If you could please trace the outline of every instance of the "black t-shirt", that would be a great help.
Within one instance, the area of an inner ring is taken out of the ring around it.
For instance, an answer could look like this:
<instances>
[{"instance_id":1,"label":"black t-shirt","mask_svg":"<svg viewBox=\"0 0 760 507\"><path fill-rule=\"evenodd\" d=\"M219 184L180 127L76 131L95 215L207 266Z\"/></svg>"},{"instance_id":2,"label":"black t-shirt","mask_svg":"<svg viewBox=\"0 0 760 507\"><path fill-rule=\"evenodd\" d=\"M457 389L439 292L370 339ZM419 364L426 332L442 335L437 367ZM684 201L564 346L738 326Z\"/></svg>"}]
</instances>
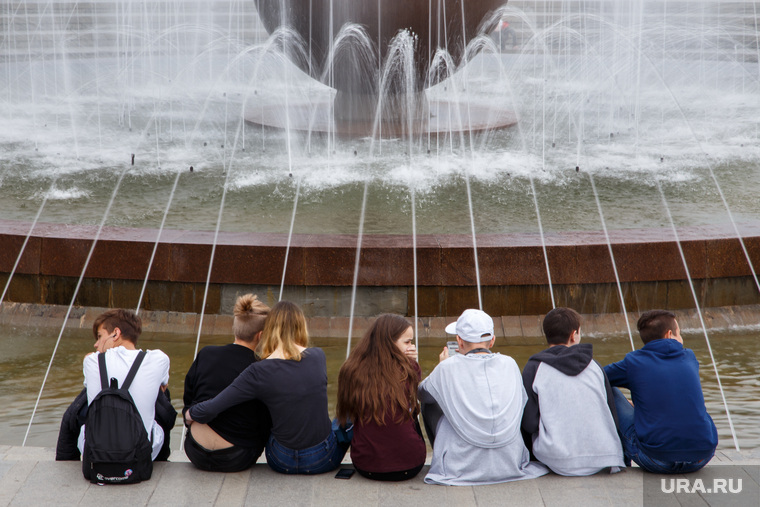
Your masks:
<instances>
[{"instance_id":1,"label":"black t-shirt","mask_svg":"<svg viewBox=\"0 0 760 507\"><path fill-rule=\"evenodd\" d=\"M227 388L213 399L193 406L191 412L194 420L203 423L214 419L216 414L242 402L255 398L263 401L269 409L272 419L272 434L278 443L291 449L300 450L316 445L326 439L331 429L331 423L327 411L327 385L326 358L324 352L318 348L308 348L303 352L301 361L278 359L266 359L252 364Z\"/></svg>"},{"instance_id":2,"label":"black t-shirt","mask_svg":"<svg viewBox=\"0 0 760 507\"><path fill-rule=\"evenodd\" d=\"M245 346L234 344L221 346L207 346L200 351L185 377L184 404L183 414L192 405L212 398L217 395L233 382L246 368L257 361L255 353ZM271 420L268 409L260 400L249 400L224 410L208 423L211 428L224 439L237 446L263 448L268 440L271 424Z\"/></svg>"}]
</instances>

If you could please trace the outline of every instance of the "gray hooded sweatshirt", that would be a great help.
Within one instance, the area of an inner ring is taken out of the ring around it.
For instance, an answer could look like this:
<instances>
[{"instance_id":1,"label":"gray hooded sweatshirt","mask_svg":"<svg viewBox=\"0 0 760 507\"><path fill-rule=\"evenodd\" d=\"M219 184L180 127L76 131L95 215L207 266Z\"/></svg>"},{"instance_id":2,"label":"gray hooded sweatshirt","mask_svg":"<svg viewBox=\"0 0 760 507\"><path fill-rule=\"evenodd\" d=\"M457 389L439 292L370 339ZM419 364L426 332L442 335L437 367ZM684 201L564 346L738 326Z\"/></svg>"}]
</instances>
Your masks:
<instances>
[{"instance_id":1,"label":"gray hooded sweatshirt","mask_svg":"<svg viewBox=\"0 0 760 507\"><path fill-rule=\"evenodd\" d=\"M465 355L458 354L441 362L419 386L419 398L423 406L423 417L426 412L426 405L439 408L442 413L436 424L431 467L425 479L426 483L453 485L482 485L538 477L549 471L539 464L530 462L529 453L523 442L520 430L523 408L527 399L517 364L511 357L498 354L481 355L477 354Z\"/></svg>"},{"instance_id":2,"label":"gray hooded sweatshirt","mask_svg":"<svg viewBox=\"0 0 760 507\"><path fill-rule=\"evenodd\" d=\"M536 458L558 474L570 476L588 475L596 473L607 467L623 467L623 453L617 429L617 417L610 384L601 367L593 360L591 344L580 344L568 347L559 344L532 356L523 370L523 381L528 397L521 428L532 438L532 451Z\"/></svg>"}]
</instances>

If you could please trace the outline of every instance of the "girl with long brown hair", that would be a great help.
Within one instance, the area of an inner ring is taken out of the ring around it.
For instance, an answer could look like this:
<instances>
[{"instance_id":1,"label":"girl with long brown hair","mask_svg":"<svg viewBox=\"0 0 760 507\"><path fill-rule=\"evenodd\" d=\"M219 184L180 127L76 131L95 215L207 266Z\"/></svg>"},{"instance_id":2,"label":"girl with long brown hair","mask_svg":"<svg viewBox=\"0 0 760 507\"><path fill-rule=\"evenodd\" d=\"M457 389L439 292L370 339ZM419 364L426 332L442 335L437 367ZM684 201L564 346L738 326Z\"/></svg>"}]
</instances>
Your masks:
<instances>
[{"instance_id":1,"label":"girl with long brown hair","mask_svg":"<svg viewBox=\"0 0 760 507\"><path fill-rule=\"evenodd\" d=\"M251 365L238 376L231 385L214 398L192 406L185 414L187 423L209 421L228 408L251 399L259 399L268 407L272 420L271 434L265 448L267 463L274 471L290 474L315 474L327 472L339 466L346 451L346 446L339 444L327 412L327 378L325 353L319 348L310 348L305 318L300 308L292 302L282 301L273 306L266 320L257 351L263 359Z\"/></svg>"},{"instance_id":2,"label":"girl with long brown hair","mask_svg":"<svg viewBox=\"0 0 760 507\"><path fill-rule=\"evenodd\" d=\"M351 442L351 458L355 468L363 476L374 480L397 481L409 479L416 476L424 464L426 457L426 448L418 420L417 388L421 377L414 340L413 328L406 319L398 315L384 314L378 317L352 351L340 370L338 384L337 417L341 427L353 420L353 438Z\"/></svg>"}]
</instances>

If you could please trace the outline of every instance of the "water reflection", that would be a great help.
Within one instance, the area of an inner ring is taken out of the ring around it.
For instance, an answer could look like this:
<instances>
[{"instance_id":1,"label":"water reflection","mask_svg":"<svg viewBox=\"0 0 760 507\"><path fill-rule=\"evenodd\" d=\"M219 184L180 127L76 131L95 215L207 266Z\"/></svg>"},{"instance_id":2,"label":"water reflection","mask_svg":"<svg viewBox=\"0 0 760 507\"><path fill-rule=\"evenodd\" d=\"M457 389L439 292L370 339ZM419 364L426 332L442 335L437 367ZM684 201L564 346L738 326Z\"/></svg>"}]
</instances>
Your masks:
<instances>
[{"instance_id":1,"label":"water reflection","mask_svg":"<svg viewBox=\"0 0 760 507\"><path fill-rule=\"evenodd\" d=\"M0 445L21 445L58 333L56 329L37 329L0 326L0 417L0 426L6 429L0 435ZM760 341L757 335L745 332L723 332L710 335L719 372L740 445L744 449L760 448ZM82 357L93 348L92 334L86 330L67 330L63 335L26 444L32 446L54 446L63 412L82 387ZM184 376L190 366L195 346L195 337L172 334L146 334L138 342L142 348L161 349L171 357L170 384L174 406L180 410ZM733 448L731 433L704 337L700 333L684 336L686 346L694 350L701 366L700 373L708 410L716 423L720 439L719 448ZM314 339L314 345L324 348L328 363L328 401L330 414L334 414L338 370L345 358L345 338ZM586 340L594 345L595 358L602 366L620 359L631 349L627 337ZM425 376L433 369L445 339L431 339L420 343L420 361ZM544 348L542 344L506 346L497 341L496 351L512 356L522 369L530 356ZM216 336L212 341L204 339L200 346L224 344L231 340ZM176 449L179 444L181 428L180 424L172 433L172 447Z\"/></svg>"}]
</instances>

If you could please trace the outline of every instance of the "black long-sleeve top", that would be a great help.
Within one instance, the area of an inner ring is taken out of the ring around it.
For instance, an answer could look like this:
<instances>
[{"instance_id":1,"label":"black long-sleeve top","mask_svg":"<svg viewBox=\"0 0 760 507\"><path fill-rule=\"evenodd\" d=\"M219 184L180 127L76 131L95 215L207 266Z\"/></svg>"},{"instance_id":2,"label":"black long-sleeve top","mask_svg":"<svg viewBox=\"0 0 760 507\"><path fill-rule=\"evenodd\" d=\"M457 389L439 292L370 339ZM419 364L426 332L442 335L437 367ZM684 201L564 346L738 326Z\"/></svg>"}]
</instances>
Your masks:
<instances>
[{"instance_id":1,"label":"black long-sleeve top","mask_svg":"<svg viewBox=\"0 0 760 507\"><path fill-rule=\"evenodd\" d=\"M327 410L327 383L326 360L324 352L318 348L308 348L302 354L301 361L278 359L266 359L250 365L227 388L214 398L192 406L189 411L194 421L206 423L228 408L251 399L261 400L268 408L272 418L272 436L282 445L291 449L300 450L316 445L326 439L331 429L331 423Z\"/></svg>"},{"instance_id":2,"label":"black long-sleeve top","mask_svg":"<svg viewBox=\"0 0 760 507\"><path fill-rule=\"evenodd\" d=\"M192 405L215 397L234 381L246 368L257 361L255 353L245 346L234 344L221 346L207 346L201 350L189 370L185 378L184 402L183 415ZM271 419L267 408L261 401L249 399L219 412L216 416L206 422L219 435L232 444L243 447L263 449L268 439L271 426Z\"/></svg>"}]
</instances>

